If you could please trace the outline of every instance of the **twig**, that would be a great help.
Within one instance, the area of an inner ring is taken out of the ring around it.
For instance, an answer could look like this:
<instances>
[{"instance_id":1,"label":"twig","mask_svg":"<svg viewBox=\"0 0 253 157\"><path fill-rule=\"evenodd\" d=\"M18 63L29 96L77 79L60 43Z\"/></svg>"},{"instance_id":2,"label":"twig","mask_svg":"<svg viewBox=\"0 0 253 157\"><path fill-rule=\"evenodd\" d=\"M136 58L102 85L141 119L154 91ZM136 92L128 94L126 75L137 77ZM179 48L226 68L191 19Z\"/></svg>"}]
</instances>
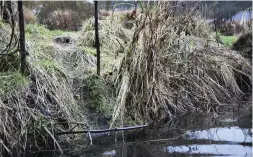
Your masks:
<instances>
[{"instance_id":1,"label":"twig","mask_svg":"<svg viewBox=\"0 0 253 157\"><path fill-rule=\"evenodd\" d=\"M77 124L72 128L71 127L70 131L74 130L79 124Z\"/></svg>"},{"instance_id":2,"label":"twig","mask_svg":"<svg viewBox=\"0 0 253 157\"><path fill-rule=\"evenodd\" d=\"M52 136L52 134L45 126L43 127L48 134L49 134L56 144L61 154L63 154L63 150L61 148L59 144L55 138L53 134Z\"/></svg>"},{"instance_id":3,"label":"twig","mask_svg":"<svg viewBox=\"0 0 253 157\"><path fill-rule=\"evenodd\" d=\"M90 145L92 145L92 138L90 132L88 132L88 133L90 140Z\"/></svg>"},{"instance_id":4,"label":"twig","mask_svg":"<svg viewBox=\"0 0 253 157\"><path fill-rule=\"evenodd\" d=\"M130 130L143 128L149 126L147 125L142 125L140 126L129 127L119 128L110 129L96 130L88 130L76 131L60 132L56 133L56 135L61 135L70 134L74 134L89 133L97 133L108 132L119 131Z\"/></svg>"}]
</instances>

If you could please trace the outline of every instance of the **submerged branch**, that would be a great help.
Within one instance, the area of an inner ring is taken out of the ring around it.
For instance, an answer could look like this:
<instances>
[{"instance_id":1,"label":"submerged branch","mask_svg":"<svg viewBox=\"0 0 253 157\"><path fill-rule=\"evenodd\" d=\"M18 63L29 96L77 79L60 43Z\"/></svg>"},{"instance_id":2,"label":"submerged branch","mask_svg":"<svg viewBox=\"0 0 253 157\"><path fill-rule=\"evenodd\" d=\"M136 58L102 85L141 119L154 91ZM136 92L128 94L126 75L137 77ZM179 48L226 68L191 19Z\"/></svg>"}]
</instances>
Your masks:
<instances>
[{"instance_id":1,"label":"submerged branch","mask_svg":"<svg viewBox=\"0 0 253 157\"><path fill-rule=\"evenodd\" d=\"M119 131L130 130L143 128L149 126L147 125L141 125L139 126L128 127L120 128L107 129L99 130L89 130L75 131L61 132L55 134L57 135L61 135L70 134L74 134L89 133L97 133L108 132Z\"/></svg>"}]
</instances>

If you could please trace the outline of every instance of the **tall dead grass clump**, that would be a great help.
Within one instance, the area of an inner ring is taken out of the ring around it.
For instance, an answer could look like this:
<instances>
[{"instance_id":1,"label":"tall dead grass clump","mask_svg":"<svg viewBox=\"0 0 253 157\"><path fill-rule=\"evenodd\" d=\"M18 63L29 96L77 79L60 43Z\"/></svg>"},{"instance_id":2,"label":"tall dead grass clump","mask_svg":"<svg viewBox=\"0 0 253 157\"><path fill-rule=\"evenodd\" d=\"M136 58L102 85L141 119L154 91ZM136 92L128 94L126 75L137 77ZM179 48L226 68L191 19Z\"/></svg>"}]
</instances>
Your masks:
<instances>
[{"instance_id":1,"label":"tall dead grass clump","mask_svg":"<svg viewBox=\"0 0 253 157\"><path fill-rule=\"evenodd\" d=\"M182 112L191 112L195 111L202 112L218 112L230 102L239 100L244 93L237 84L236 79L238 73L242 74L247 78L251 80L251 67L248 61L235 52L224 48L218 48L212 36L211 30L198 14L198 7L197 5L188 11L182 10L180 4L173 5L169 2L158 1L156 5L144 7L143 12L136 18L136 27L131 43L126 51L116 78L115 83L118 88L117 93L117 99L112 124L123 115L138 123L149 122L167 116L172 117Z\"/></svg>"},{"instance_id":2,"label":"tall dead grass clump","mask_svg":"<svg viewBox=\"0 0 253 157\"><path fill-rule=\"evenodd\" d=\"M250 60L252 64L252 32L251 28L249 29L245 32L246 33L240 35L235 43L233 44L232 49L239 51L241 55L242 55L246 58Z\"/></svg>"},{"instance_id":3,"label":"tall dead grass clump","mask_svg":"<svg viewBox=\"0 0 253 157\"><path fill-rule=\"evenodd\" d=\"M133 31L123 28L120 22L120 21L112 19L109 16L108 18L103 20L99 20L99 35L100 41L101 51L111 55L116 54L120 52L123 52L126 46L126 45L130 40ZM94 37L95 33L94 22L94 18L91 18L84 23L80 34L78 44L81 46L95 47L95 39Z\"/></svg>"}]
</instances>

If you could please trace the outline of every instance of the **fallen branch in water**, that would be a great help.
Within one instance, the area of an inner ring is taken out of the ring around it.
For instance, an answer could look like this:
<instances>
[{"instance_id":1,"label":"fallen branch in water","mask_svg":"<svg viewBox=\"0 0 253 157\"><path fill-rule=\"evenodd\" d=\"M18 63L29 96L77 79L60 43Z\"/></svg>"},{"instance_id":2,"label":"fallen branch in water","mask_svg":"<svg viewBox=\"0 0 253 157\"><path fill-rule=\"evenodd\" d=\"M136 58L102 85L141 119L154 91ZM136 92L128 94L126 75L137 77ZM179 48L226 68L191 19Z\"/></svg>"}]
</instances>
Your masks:
<instances>
[{"instance_id":1,"label":"fallen branch in water","mask_svg":"<svg viewBox=\"0 0 253 157\"><path fill-rule=\"evenodd\" d=\"M75 131L61 132L55 134L58 135L73 134L88 133L97 133L108 132L119 131L130 130L143 128L149 126L147 125L142 125L138 126L131 127L117 128L111 129L95 130L89 130Z\"/></svg>"}]
</instances>

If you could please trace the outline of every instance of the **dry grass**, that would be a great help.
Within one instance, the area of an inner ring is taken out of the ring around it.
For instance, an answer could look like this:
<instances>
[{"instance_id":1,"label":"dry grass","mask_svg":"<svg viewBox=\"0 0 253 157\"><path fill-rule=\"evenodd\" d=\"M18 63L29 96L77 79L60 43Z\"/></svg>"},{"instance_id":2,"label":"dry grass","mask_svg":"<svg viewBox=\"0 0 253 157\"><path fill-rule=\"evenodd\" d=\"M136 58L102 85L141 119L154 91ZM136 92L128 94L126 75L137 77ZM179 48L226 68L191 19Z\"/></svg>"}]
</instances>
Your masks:
<instances>
[{"instance_id":1,"label":"dry grass","mask_svg":"<svg viewBox=\"0 0 253 157\"><path fill-rule=\"evenodd\" d=\"M116 83L118 87L118 95L112 125L123 113L127 117L138 123L149 122L167 116L172 117L182 112L196 111L201 112L208 112L212 111L217 112L230 101L237 101L244 93L240 89L236 81L238 72L251 80L251 67L248 61L235 52L224 48L219 48L210 34L208 27L200 18L196 8L194 8L188 12L180 11L179 6L172 6L167 2L161 2L149 9L144 9L144 13L139 15L136 21L137 26L134 33L130 47L126 51L116 78ZM178 16L174 16L174 10L168 8L178 8ZM191 35L186 35L186 32Z\"/></svg>"},{"instance_id":2,"label":"dry grass","mask_svg":"<svg viewBox=\"0 0 253 157\"><path fill-rule=\"evenodd\" d=\"M106 18L108 19L103 20L99 20L99 37L100 41L101 59L101 70L102 74L107 74L112 72L118 65L123 56L123 52L127 49L127 45L130 41L131 37L133 34L133 30L134 29L130 30L124 28L119 20L109 17ZM89 52L95 56L96 54L94 32L95 34L94 25L94 19L89 19L84 23L78 39L78 46L82 49L87 52Z\"/></svg>"},{"instance_id":3,"label":"dry grass","mask_svg":"<svg viewBox=\"0 0 253 157\"><path fill-rule=\"evenodd\" d=\"M65 58L69 57L69 53L62 53L56 50L53 45L52 38L49 31L42 26L34 25L28 25L26 28L27 50L30 54L28 58L28 65L25 76L21 76L19 73L19 64L18 60L14 65L14 59L19 57L18 53L7 61L11 66L6 66L3 71L0 72L0 152L2 153L6 151L15 156L19 156L25 149L39 149L56 148L60 150L59 145L54 136L54 133L58 131L66 131L73 127L72 121L86 123L86 117L84 112L78 104L78 100L74 98L75 94L79 87L74 86L74 81L78 76L71 71L75 60L78 64L86 65L85 54L79 54L80 60L77 61L75 59L70 63L63 62ZM60 140L69 140L69 136L63 136L57 139ZM81 125L74 129L85 129ZM86 69L88 72L88 67L82 68L82 70ZM83 74L83 78L87 75Z\"/></svg>"},{"instance_id":4,"label":"dry grass","mask_svg":"<svg viewBox=\"0 0 253 157\"><path fill-rule=\"evenodd\" d=\"M232 48L235 50L239 51L244 57L248 59L252 62L252 32L251 28L249 29L245 32L246 33L240 35L236 41L237 42L233 43Z\"/></svg>"},{"instance_id":5,"label":"dry grass","mask_svg":"<svg viewBox=\"0 0 253 157\"><path fill-rule=\"evenodd\" d=\"M18 60L14 62L19 56L15 55L10 58L4 58L8 64L0 64L0 152L7 151L18 154L26 148L37 146L37 150L44 146L59 146L54 136L55 131L65 131L72 127L71 121L76 121L86 123L87 117L84 111L86 103L84 84L92 88L90 92L94 99L89 102L103 110L111 110L100 106L102 102L113 104L115 100L109 101L103 98L115 92L117 96L112 123L114 123L125 114L125 119L130 119L137 123L148 122L168 116L172 117L182 112L194 111L205 112L213 111L218 112L230 102L239 100L244 94L237 82L247 78L251 86L251 64L239 54L234 51L219 47L212 35L211 30L199 16L196 9L185 12L178 8L177 16L173 15L173 9L180 6L172 6L165 2L160 2L153 7L143 10L134 21L135 25L132 30L124 29L118 20L110 17L100 21L99 26L102 60L102 74L108 73L108 79L114 78L116 91L109 91L104 85L108 80L92 75L96 63L94 59L94 30L93 19L88 20L84 25L78 39L78 50L72 51L63 46L59 50L52 42L52 35L42 26L26 26L27 49L30 54L28 58L28 68L25 76L20 76ZM69 136L63 136L62 139L69 140ZM113 76L113 70L117 70L117 74ZM118 60L122 63L117 67Z\"/></svg>"},{"instance_id":6,"label":"dry grass","mask_svg":"<svg viewBox=\"0 0 253 157\"><path fill-rule=\"evenodd\" d=\"M100 20L99 23L99 32L101 51L102 51L108 54L115 54L120 51L124 51L125 45L129 40L130 42L131 33L132 35L131 30L124 29L119 21L114 20L110 20L110 16L105 20ZM83 25L79 39L79 45L83 46L94 47L95 47L94 34L94 19L88 19Z\"/></svg>"}]
</instances>

